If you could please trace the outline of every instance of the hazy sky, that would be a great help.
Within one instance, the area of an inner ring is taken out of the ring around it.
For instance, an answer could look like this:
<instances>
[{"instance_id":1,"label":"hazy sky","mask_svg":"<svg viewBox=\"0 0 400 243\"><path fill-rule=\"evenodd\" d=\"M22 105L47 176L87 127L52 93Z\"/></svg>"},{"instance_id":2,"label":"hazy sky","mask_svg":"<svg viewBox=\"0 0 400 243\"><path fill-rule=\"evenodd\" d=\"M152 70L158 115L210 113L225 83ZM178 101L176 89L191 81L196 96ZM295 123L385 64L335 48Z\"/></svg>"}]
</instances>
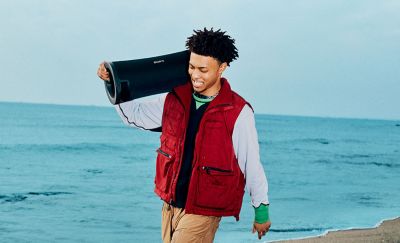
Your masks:
<instances>
[{"instance_id":1,"label":"hazy sky","mask_svg":"<svg viewBox=\"0 0 400 243\"><path fill-rule=\"evenodd\" d=\"M339 0L213 1L130 1L22 0L10 1L0 0L0 101L111 106L106 96L103 85L96 75L97 66L102 60L115 61L155 56L184 50L185 38L192 34L192 30L207 27L222 28L235 38L240 56L225 73L234 89L252 104L256 113L368 118L400 119L400 0Z\"/></svg>"}]
</instances>

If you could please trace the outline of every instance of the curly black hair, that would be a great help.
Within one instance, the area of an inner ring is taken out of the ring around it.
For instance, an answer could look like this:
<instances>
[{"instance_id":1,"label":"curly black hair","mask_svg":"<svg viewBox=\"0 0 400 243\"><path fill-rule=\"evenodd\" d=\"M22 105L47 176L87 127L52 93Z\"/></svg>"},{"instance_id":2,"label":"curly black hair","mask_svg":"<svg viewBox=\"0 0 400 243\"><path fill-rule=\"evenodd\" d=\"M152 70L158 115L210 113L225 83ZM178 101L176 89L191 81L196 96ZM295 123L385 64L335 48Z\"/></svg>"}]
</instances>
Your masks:
<instances>
[{"instance_id":1,"label":"curly black hair","mask_svg":"<svg viewBox=\"0 0 400 243\"><path fill-rule=\"evenodd\" d=\"M212 27L209 31L205 27L204 30L193 30L195 34L187 38L186 45L187 49L191 52L201 55L206 56L210 56L216 59L222 63L226 62L229 66L230 62L231 62L239 57L237 49L234 44L235 40L228 35L225 34L226 32L219 29L215 32Z\"/></svg>"}]
</instances>

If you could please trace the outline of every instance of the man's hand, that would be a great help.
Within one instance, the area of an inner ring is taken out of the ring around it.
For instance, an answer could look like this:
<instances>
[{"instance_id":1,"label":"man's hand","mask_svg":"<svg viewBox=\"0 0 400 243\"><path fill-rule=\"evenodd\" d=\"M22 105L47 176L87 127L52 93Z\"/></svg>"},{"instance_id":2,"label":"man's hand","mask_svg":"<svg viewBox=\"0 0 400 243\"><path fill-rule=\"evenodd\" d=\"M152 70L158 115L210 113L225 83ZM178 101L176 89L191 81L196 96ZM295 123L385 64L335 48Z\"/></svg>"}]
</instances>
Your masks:
<instances>
[{"instance_id":1,"label":"man's hand","mask_svg":"<svg viewBox=\"0 0 400 243\"><path fill-rule=\"evenodd\" d=\"M110 80L109 73L106 69L104 63L106 62L102 62L99 66L98 71L97 69L97 74L99 77L100 78L105 81L109 82Z\"/></svg>"},{"instance_id":2,"label":"man's hand","mask_svg":"<svg viewBox=\"0 0 400 243\"><path fill-rule=\"evenodd\" d=\"M261 224L254 222L253 227L252 233L258 232L258 239L261 239L263 235L264 237L267 232L268 232L271 225L271 223L269 220L268 222Z\"/></svg>"}]
</instances>

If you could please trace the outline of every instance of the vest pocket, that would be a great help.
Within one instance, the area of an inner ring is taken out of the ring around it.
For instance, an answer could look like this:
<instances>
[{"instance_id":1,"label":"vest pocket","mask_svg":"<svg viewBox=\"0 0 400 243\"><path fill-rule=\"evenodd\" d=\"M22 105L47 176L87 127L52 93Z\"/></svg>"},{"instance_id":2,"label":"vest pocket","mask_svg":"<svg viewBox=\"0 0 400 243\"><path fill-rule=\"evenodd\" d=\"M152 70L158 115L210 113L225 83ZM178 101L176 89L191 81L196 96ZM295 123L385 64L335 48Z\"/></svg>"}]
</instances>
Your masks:
<instances>
[{"instance_id":1,"label":"vest pocket","mask_svg":"<svg viewBox=\"0 0 400 243\"><path fill-rule=\"evenodd\" d=\"M170 183L172 179L172 167L174 160L174 154L169 151L163 148L163 146L156 150L157 154L156 170L155 183L157 188L163 192L167 192L170 185Z\"/></svg>"},{"instance_id":2,"label":"vest pocket","mask_svg":"<svg viewBox=\"0 0 400 243\"><path fill-rule=\"evenodd\" d=\"M195 203L197 206L212 209L221 209L219 210L227 209L232 204L235 199L235 193L236 189L235 178L233 171L219 168L206 166L201 166L203 167L198 167L199 173L197 188L197 193Z\"/></svg>"}]
</instances>

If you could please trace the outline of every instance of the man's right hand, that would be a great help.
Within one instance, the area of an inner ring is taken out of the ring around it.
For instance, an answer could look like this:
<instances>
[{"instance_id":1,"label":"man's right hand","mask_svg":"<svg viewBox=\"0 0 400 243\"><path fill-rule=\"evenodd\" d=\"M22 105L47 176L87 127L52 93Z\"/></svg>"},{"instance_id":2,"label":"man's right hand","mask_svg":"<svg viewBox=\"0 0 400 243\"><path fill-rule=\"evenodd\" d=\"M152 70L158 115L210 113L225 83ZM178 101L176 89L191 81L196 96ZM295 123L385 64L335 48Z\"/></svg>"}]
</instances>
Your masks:
<instances>
[{"instance_id":1,"label":"man's right hand","mask_svg":"<svg viewBox=\"0 0 400 243\"><path fill-rule=\"evenodd\" d=\"M266 235L266 234L269 230L271 226L271 222L270 221L266 221L268 222L262 224L254 222L252 231L254 235L255 232L259 233L258 234L258 239L261 239L262 237Z\"/></svg>"},{"instance_id":2,"label":"man's right hand","mask_svg":"<svg viewBox=\"0 0 400 243\"><path fill-rule=\"evenodd\" d=\"M106 69L104 64L106 63L104 62L102 62L99 66L98 71L97 69L97 74L99 77L100 78L105 81L109 82L110 80L109 73Z\"/></svg>"}]
</instances>

